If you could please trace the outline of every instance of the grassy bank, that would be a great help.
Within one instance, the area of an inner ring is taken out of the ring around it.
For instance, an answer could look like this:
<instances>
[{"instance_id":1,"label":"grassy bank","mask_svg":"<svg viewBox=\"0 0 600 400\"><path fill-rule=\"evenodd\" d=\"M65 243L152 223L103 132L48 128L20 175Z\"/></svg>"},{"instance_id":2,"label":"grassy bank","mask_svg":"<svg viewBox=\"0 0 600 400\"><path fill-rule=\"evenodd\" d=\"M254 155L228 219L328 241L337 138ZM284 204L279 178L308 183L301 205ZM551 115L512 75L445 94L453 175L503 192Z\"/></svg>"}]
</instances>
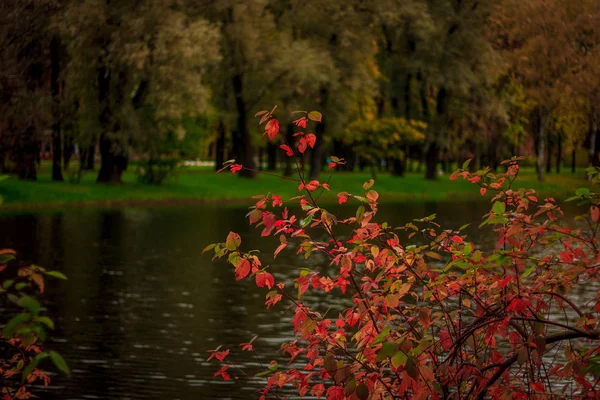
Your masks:
<instances>
[{"instance_id":1,"label":"grassy bank","mask_svg":"<svg viewBox=\"0 0 600 400\"><path fill-rule=\"evenodd\" d=\"M89 205L113 205L146 203L150 204L207 202L244 203L255 194L277 193L286 198L298 195L296 182L262 174L255 180L242 179L227 172L219 174L200 168L189 168L179 171L174 178L160 186L151 186L138 183L134 173L124 173L124 185L99 185L95 183L96 173L86 173L79 184L53 182L48 171L42 170L36 182L20 181L14 177L10 177L0 183L0 195L4 198L3 209L62 207ZM403 178L392 177L388 174L380 174L376 180L375 189L380 193L381 201L412 201L479 198L478 188L462 180L449 181L447 176L440 176L439 180L434 182L423 179L422 174L410 174ZM534 170L523 170L516 187L534 188L544 196L552 196L562 198L572 194L576 188L588 185L583 171L576 173L550 174L544 183L537 182ZM371 178L368 173L341 173L335 173L330 184L332 192L346 191L362 194L362 183ZM335 201L335 194L324 193L321 199L327 202Z\"/></svg>"}]
</instances>

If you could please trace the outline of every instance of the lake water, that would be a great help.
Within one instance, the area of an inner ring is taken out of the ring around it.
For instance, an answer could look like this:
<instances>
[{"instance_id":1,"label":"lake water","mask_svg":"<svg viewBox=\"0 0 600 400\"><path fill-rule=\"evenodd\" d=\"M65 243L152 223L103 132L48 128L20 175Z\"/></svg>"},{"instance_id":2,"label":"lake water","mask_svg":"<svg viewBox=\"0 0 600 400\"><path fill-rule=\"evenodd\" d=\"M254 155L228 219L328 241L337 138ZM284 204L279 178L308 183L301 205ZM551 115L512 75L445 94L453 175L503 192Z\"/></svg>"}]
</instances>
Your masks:
<instances>
[{"instance_id":1,"label":"lake water","mask_svg":"<svg viewBox=\"0 0 600 400\"><path fill-rule=\"evenodd\" d=\"M256 398L253 385L212 378L218 364L206 362L207 352L220 344L232 349L258 335L255 345L259 358L237 352L232 359L256 373L259 363L272 359L281 342L290 338L291 316L283 307L267 311L263 304L265 291L245 281L235 282L233 267L222 262L212 262L210 256L200 254L206 244L223 241L230 229L242 234L244 249L274 249L279 241L275 238L262 239L249 236L253 230L244 218L247 207L203 206L110 209L104 210L80 209L58 212L0 214L0 247L17 249L20 259L63 272L69 277L68 281L49 280L44 302L57 327L47 342L47 348L60 351L73 371L71 378L54 375L52 386L38 391L42 399L235 399ZM403 224L414 218L437 213L442 226L456 228L470 221L478 222L489 206L484 202L447 202L443 203L399 204L382 206L377 220ZM277 278L291 280L306 263L286 249L271 266ZM328 300L333 312L345 306ZM333 211L353 215L355 209L345 208ZM317 298L308 298L308 302L320 302ZM325 262L316 258L312 262Z\"/></svg>"}]
</instances>

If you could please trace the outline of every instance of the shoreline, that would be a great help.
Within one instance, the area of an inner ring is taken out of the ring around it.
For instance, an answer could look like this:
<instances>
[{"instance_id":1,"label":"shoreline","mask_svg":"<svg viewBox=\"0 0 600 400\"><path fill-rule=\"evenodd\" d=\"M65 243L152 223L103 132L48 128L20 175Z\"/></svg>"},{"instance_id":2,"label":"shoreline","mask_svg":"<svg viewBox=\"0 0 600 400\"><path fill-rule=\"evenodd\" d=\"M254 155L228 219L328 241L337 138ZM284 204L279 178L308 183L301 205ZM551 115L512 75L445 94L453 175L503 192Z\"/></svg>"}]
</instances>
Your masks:
<instances>
[{"instance_id":1,"label":"shoreline","mask_svg":"<svg viewBox=\"0 0 600 400\"><path fill-rule=\"evenodd\" d=\"M78 200L62 202L51 201L25 202L16 202L0 203L0 214L12 212L47 211L66 211L70 209L104 209L130 207L171 207L208 205L212 206L219 205L230 207L252 206L256 200L250 197L226 198L180 197L182 198L140 199L134 199ZM433 196L428 193L414 193L382 194L378 200L378 204L403 203L408 204L418 202L490 201L492 197L488 195L482 197L479 193L470 193L451 192ZM569 197L563 193L538 192L538 198L553 197L560 202ZM330 195L320 199L317 203L328 206L338 206L337 198ZM345 205L352 204L350 199Z\"/></svg>"}]
</instances>

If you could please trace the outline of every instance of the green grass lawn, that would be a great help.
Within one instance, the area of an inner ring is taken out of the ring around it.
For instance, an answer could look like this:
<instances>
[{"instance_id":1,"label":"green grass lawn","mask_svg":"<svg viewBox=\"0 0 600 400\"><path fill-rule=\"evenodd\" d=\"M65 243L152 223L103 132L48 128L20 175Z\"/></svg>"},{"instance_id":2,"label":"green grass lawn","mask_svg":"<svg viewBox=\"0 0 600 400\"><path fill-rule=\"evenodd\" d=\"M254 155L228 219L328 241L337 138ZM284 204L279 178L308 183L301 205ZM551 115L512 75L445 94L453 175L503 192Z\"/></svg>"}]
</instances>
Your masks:
<instances>
[{"instance_id":1,"label":"green grass lawn","mask_svg":"<svg viewBox=\"0 0 600 400\"><path fill-rule=\"evenodd\" d=\"M248 180L233 175L227 171L217 174L204 168L186 168L181 170L167 182L159 186L144 185L136 181L136 174L128 172L124 174L124 185L99 185L95 183L96 173L88 172L79 184L53 182L47 168L43 166L36 182L20 181L12 176L0 183L0 194L4 199L4 208L26 208L65 207L77 205L116 205L130 203L161 203L193 201L201 201L230 203L247 201L252 195L271 193L280 194L287 198L297 195L298 182L261 174L256 180ZM421 174L410 173L404 178L393 177L388 174L379 174L373 189L379 191L381 202L463 199L480 197L477 187L463 180L449 181L448 176L440 176L437 181L426 181ZM534 171L523 168L516 186L536 189L541 195L562 198L569 196L579 187L588 186L583 170L573 175L569 171L559 175L550 173L544 183L537 182ZM330 184L332 193L324 193L320 198L326 202L336 201L336 192L345 191L363 195L362 183L370 179L370 173L354 173L340 172L334 174ZM324 182L328 175L323 174L321 178Z\"/></svg>"}]
</instances>

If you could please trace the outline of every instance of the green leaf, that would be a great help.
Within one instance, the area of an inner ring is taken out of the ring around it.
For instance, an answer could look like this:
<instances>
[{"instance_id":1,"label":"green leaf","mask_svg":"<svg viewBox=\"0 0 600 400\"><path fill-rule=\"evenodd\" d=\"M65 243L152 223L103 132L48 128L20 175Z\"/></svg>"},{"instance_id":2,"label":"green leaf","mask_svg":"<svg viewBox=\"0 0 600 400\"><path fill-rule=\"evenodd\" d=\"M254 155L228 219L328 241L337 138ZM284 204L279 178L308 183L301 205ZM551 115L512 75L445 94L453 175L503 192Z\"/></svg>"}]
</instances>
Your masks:
<instances>
[{"instance_id":1,"label":"green leaf","mask_svg":"<svg viewBox=\"0 0 600 400\"><path fill-rule=\"evenodd\" d=\"M207 245L203 250L202 253L204 253L214 248L215 248L216 244L211 244Z\"/></svg>"},{"instance_id":2,"label":"green leaf","mask_svg":"<svg viewBox=\"0 0 600 400\"><path fill-rule=\"evenodd\" d=\"M497 215L503 215L506 210L506 207L504 203L498 201L493 203L492 209L493 213Z\"/></svg>"},{"instance_id":3,"label":"green leaf","mask_svg":"<svg viewBox=\"0 0 600 400\"><path fill-rule=\"evenodd\" d=\"M374 345L383 342L386 338L390 331L390 327L386 327L376 336L371 344Z\"/></svg>"},{"instance_id":4,"label":"green leaf","mask_svg":"<svg viewBox=\"0 0 600 400\"><path fill-rule=\"evenodd\" d=\"M21 313L12 318L6 325L3 329L3 336L7 338L12 337L16 330L18 326L30 320L31 316L29 313Z\"/></svg>"},{"instance_id":5,"label":"green leaf","mask_svg":"<svg viewBox=\"0 0 600 400\"><path fill-rule=\"evenodd\" d=\"M322 115L320 112L316 111L312 111L308 113L308 118L313 121L317 122L321 122L322 120Z\"/></svg>"},{"instance_id":6,"label":"green leaf","mask_svg":"<svg viewBox=\"0 0 600 400\"><path fill-rule=\"evenodd\" d=\"M309 215L300 221L300 227L303 228L311 223L313 219L313 214L311 214Z\"/></svg>"},{"instance_id":7,"label":"green leaf","mask_svg":"<svg viewBox=\"0 0 600 400\"><path fill-rule=\"evenodd\" d=\"M527 268L521 276L523 278L525 278L529 276L535 270L536 266L535 264Z\"/></svg>"},{"instance_id":8,"label":"green leaf","mask_svg":"<svg viewBox=\"0 0 600 400\"><path fill-rule=\"evenodd\" d=\"M369 390L368 386L364 383L360 383L357 387L355 393L359 400L367 400L369 397Z\"/></svg>"},{"instance_id":9,"label":"green leaf","mask_svg":"<svg viewBox=\"0 0 600 400\"><path fill-rule=\"evenodd\" d=\"M272 373L272 371L268 370L264 371L254 374L256 375L253 376L257 377L260 377L268 375Z\"/></svg>"},{"instance_id":10,"label":"green leaf","mask_svg":"<svg viewBox=\"0 0 600 400\"><path fill-rule=\"evenodd\" d=\"M462 168L464 170L466 170L468 167L471 161L471 159L468 159L463 163Z\"/></svg>"},{"instance_id":11,"label":"green leaf","mask_svg":"<svg viewBox=\"0 0 600 400\"><path fill-rule=\"evenodd\" d=\"M50 357L53 362L55 365L59 370L67 375L70 375L70 370L67 364L63 358L60 354L54 351L50 351Z\"/></svg>"},{"instance_id":12,"label":"green leaf","mask_svg":"<svg viewBox=\"0 0 600 400\"><path fill-rule=\"evenodd\" d=\"M240 235L234 232L230 232L227 237L226 242L226 248L231 251L235 250L239 247L241 243L241 239Z\"/></svg>"},{"instance_id":13,"label":"green leaf","mask_svg":"<svg viewBox=\"0 0 600 400\"><path fill-rule=\"evenodd\" d=\"M357 222L363 221L362 220L362 219L365 213L365 207L363 206L361 206L357 208L356 215L355 215Z\"/></svg>"},{"instance_id":14,"label":"green leaf","mask_svg":"<svg viewBox=\"0 0 600 400\"><path fill-rule=\"evenodd\" d=\"M11 287L13 285L14 281L15 280L10 279L8 280L7 280L2 283L2 287L3 289L7 289Z\"/></svg>"},{"instance_id":15,"label":"green leaf","mask_svg":"<svg viewBox=\"0 0 600 400\"><path fill-rule=\"evenodd\" d=\"M21 380L23 384L27 378L33 371L36 368L40 361L48 357L49 356L46 352L42 352L37 354L27 366L23 369Z\"/></svg>"},{"instance_id":16,"label":"green leaf","mask_svg":"<svg viewBox=\"0 0 600 400\"><path fill-rule=\"evenodd\" d=\"M15 259L15 256L12 254L1 254L0 257L0 264L5 264L10 261Z\"/></svg>"},{"instance_id":17,"label":"green leaf","mask_svg":"<svg viewBox=\"0 0 600 400\"><path fill-rule=\"evenodd\" d=\"M15 284L15 289L19 291L28 286L27 283L23 282L19 282Z\"/></svg>"},{"instance_id":18,"label":"green leaf","mask_svg":"<svg viewBox=\"0 0 600 400\"><path fill-rule=\"evenodd\" d=\"M467 243L464 247L463 251L463 255L467 256L470 255L473 249L471 243Z\"/></svg>"},{"instance_id":19,"label":"green leaf","mask_svg":"<svg viewBox=\"0 0 600 400\"><path fill-rule=\"evenodd\" d=\"M39 302L35 299L29 296L25 295L19 300L18 305L28 310L29 312L35 316L39 313L41 306Z\"/></svg>"},{"instance_id":20,"label":"green leaf","mask_svg":"<svg viewBox=\"0 0 600 400\"><path fill-rule=\"evenodd\" d=\"M274 372L278 370L278 364L277 362L273 362L268 366L268 370L272 372Z\"/></svg>"},{"instance_id":21,"label":"green leaf","mask_svg":"<svg viewBox=\"0 0 600 400\"><path fill-rule=\"evenodd\" d=\"M46 275L60 279L65 280L69 279L62 273L58 271L49 271L44 273L46 274Z\"/></svg>"},{"instance_id":22,"label":"green leaf","mask_svg":"<svg viewBox=\"0 0 600 400\"><path fill-rule=\"evenodd\" d=\"M581 197L588 196L590 193L590 189L586 188L578 188L575 193L577 196Z\"/></svg>"},{"instance_id":23,"label":"green leaf","mask_svg":"<svg viewBox=\"0 0 600 400\"><path fill-rule=\"evenodd\" d=\"M40 316L42 317L35 317L34 320L35 321L43 324L50 328L50 329L54 329L54 323L49 317L45 316Z\"/></svg>"},{"instance_id":24,"label":"green leaf","mask_svg":"<svg viewBox=\"0 0 600 400\"><path fill-rule=\"evenodd\" d=\"M399 351L391 358L391 362L394 367L397 368L400 366L404 366L408 360L407 356L404 352L400 351Z\"/></svg>"}]
</instances>

